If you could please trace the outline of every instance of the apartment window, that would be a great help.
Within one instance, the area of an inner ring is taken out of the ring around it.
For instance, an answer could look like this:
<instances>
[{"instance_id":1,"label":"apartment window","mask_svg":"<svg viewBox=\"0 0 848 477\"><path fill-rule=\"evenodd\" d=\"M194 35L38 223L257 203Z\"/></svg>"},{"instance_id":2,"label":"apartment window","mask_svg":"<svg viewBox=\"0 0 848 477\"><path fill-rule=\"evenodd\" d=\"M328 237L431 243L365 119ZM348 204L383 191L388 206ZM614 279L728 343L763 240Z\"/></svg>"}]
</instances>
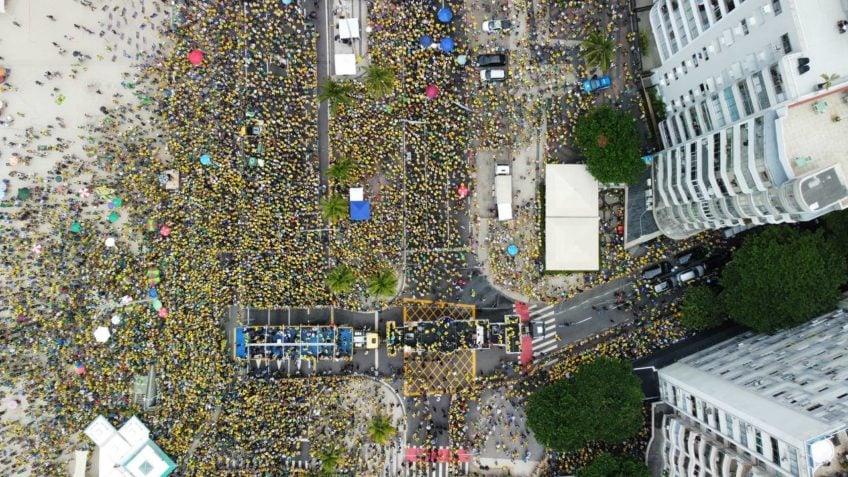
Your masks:
<instances>
[{"instance_id":1,"label":"apartment window","mask_svg":"<svg viewBox=\"0 0 848 477\"><path fill-rule=\"evenodd\" d=\"M743 447L748 448L747 428L748 428L747 424L743 421L741 421L740 424L740 438L739 440Z\"/></svg>"},{"instance_id":2,"label":"apartment window","mask_svg":"<svg viewBox=\"0 0 848 477\"><path fill-rule=\"evenodd\" d=\"M777 62L769 68L769 72L771 76L774 89L775 89L775 94L779 96L782 95L784 91L783 86L783 80Z\"/></svg>"},{"instance_id":3,"label":"apartment window","mask_svg":"<svg viewBox=\"0 0 848 477\"><path fill-rule=\"evenodd\" d=\"M760 431L759 430L755 430L755 448L757 453L761 455L763 454L762 435Z\"/></svg>"},{"instance_id":4,"label":"apartment window","mask_svg":"<svg viewBox=\"0 0 848 477\"><path fill-rule=\"evenodd\" d=\"M724 88L724 96L728 111L732 122L739 121L740 117L733 91L731 87Z\"/></svg>"},{"instance_id":5,"label":"apartment window","mask_svg":"<svg viewBox=\"0 0 848 477\"><path fill-rule=\"evenodd\" d=\"M780 461L779 448L778 442L775 437L770 437L772 456L772 460L774 463L779 465Z\"/></svg>"},{"instance_id":6,"label":"apartment window","mask_svg":"<svg viewBox=\"0 0 848 477\"><path fill-rule=\"evenodd\" d=\"M765 84L763 78L762 72L756 72L752 77L752 81L760 109L768 109L770 106L770 101L767 92L765 88Z\"/></svg>"},{"instance_id":7,"label":"apartment window","mask_svg":"<svg viewBox=\"0 0 848 477\"><path fill-rule=\"evenodd\" d=\"M746 80L742 80L737 83L737 87L739 91L742 102L743 108L746 116L750 115L754 113L754 108L753 103L748 86Z\"/></svg>"},{"instance_id":8,"label":"apartment window","mask_svg":"<svg viewBox=\"0 0 848 477\"><path fill-rule=\"evenodd\" d=\"M746 20L744 18L741 22L741 27L744 34L744 35L748 35L750 33L748 25Z\"/></svg>"},{"instance_id":9,"label":"apartment window","mask_svg":"<svg viewBox=\"0 0 848 477\"><path fill-rule=\"evenodd\" d=\"M794 475L799 475L799 469L797 451L793 446L789 450L790 472Z\"/></svg>"},{"instance_id":10,"label":"apartment window","mask_svg":"<svg viewBox=\"0 0 848 477\"><path fill-rule=\"evenodd\" d=\"M792 52L792 47L788 33L781 35L781 41L784 53L784 54L788 54Z\"/></svg>"},{"instance_id":11,"label":"apartment window","mask_svg":"<svg viewBox=\"0 0 848 477\"><path fill-rule=\"evenodd\" d=\"M782 12L782 8L780 0L772 0L772 8L775 15L776 16L781 14Z\"/></svg>"}]
</instances>

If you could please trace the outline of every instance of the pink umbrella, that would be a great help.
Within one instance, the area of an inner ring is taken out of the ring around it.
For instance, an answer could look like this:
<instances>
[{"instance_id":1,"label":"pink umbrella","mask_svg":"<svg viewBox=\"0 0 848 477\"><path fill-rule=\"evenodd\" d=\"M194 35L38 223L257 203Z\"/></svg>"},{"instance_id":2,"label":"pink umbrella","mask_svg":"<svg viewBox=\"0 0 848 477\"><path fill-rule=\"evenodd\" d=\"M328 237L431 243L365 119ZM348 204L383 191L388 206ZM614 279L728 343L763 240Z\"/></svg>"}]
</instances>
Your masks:
<instances>
[{"instance_id":1,"label":"pink umbrella","mask_svg":"<svg viewBox=\"0 0 848 477\"><path fill-rule=\"evenodd\" d=\"M193 65L199 65L203 60L203 53L199 50L195 49L190 51L188 56L189 62Z\"/></svg>"},{"instance_id":2,"label":"pink umbrella","mask_svg":"<svg viewBox=\"0 0 848 477\"><path fill-rule=\"evenodd\" d=\"M86 370L85 368L82 364L78 364L75 368L75 370L74 370L76 374L80 375L84 374Z\"/></svg>"},{"instance_id":3,"label":"pink umbrella","mask_svg":"<svg viewBox=\"0 0 848 477\"><path fill-rule=\"evenodd\" d=\"M37 254L41 253L42 249L42 245L37 243L32 246L32 252Z\"/></svg>"},{"instance_id":4,"label":"pink umbrella","mask_svg":"<svg viewBox=\"0 0 848 477\"><path fill-rule=\"evenodd\" d=\"M79 190L79 193L81 197L86 198L90 196L91 194L91 192L89 188L84 187Z\"/></svg>"},{"instance_id":5,"label":"pink umbrella","mask_svg":"<svg viewBox=\"0 0 848 477\"><path fill-rule=\"evenodd\" d=\"M464 185L466 184L461 184L457 191L459 195L460 198L464 198L468 195L469 189Z\"/></svg>"},{"instance_id":6,"label":"pink umbrella","mask_svg":"<svg viewBox=\"0 0 848 477\"><path fill-rule=\"evenodd\" d=\"M164 237L168 237L170 235L171 231L170 227L166 226L168 225L163 225L160 229L160 235Z\"/></svg>"},{"instance_id":7,"label":"pink umbrella","mask_svg":"<svg viewBox=\"0 0 848 477\"><path fill-rule=\"evenodd\" d=\"M19 402L18 401L14 399L11 399L6 402L7 407L12 410L17 408L19 404Z\"/></svg>"},{"instance_id":8,"label":"pink umbrella","mask_svg":"<svg viewBox=\"0 0 848 477\"><path fill-rule=\"evenodd\" d=\"M435 85L431 84L426 87L425 93L426 97L431 100L436 98L439 94L439 88Z\"/></svg>"},{"instance_id":9,"label":"pink umbrella","mask_svg":"<svg viewBox=\"0 0 848 477\"><path fill-rule=\"evenodd\" d=\"M167 317L169 313L167 309L168 308L163 307L161 308L160 308L158 312L158 316L161 318L163 318Z\"/></svg>"}]
</instances>

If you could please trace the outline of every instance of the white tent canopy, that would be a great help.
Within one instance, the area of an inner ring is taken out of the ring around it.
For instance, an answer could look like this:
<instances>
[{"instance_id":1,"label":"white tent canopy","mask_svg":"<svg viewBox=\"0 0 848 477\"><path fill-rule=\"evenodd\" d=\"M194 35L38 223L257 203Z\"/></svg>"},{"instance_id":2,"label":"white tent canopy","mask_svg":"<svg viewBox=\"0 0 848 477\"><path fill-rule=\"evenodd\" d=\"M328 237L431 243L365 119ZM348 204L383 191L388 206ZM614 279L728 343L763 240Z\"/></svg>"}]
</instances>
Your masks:
<instances>
[{"instance_id":1,"label":"white tent canopy","mask_svg":"<svg viewBox=\"0 0 848 477\"><path fill-rule=\"evenodd\" d=\"M356 75L356 54L335 54L335 75L340 76L352 76Z\"/></svg>"},{"instance_id":2,"label":"white tent canopy","mask_svg":"<svg viewBox=\"0 0 848 477\"><path fill-rule=\"evenodd\" d=\"M593 271L600 269L598 182L589 173L585 165L571 164L547 164L546 169L545 200L545 269L553 271Z\"/></svg>"},{"instance_id":3,"label":"white tent canopy","mask_svg":"<svg viewBox=\"0 0 848 477\"><path fill-rule=\"evenodd\" d=\"M103 326L99 326L94 332L94 337L96 341L100 343L104 343L108 341L111 336L111 333L108 327Z\"/></svg>"},{"instance_id":4,"label":"white tent canopy","mask_svg":"<svg viewBox=\"0 0 848 477\"><path fill-rule=\"evenodd\" d=\"M346 39L357 39L360 37L360 33L359 18L347 18L345 19L341 19L339 23L339 38L343 40Z\"/></svg>"}]
</instances>

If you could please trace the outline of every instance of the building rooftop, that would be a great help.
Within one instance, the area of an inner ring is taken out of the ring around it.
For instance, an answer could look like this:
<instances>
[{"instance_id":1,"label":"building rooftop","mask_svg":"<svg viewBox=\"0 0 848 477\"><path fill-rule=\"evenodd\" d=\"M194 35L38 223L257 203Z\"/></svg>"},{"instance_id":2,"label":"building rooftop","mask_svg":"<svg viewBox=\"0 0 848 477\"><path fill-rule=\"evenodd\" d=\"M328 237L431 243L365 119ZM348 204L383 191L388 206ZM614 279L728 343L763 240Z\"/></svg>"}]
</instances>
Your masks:
<instances>
[{"instance_id":1,"label":"building rooftop","mask_svg":"<svg viewBox=\"0 0 848 477\"><path fill-rule=\"evenodd\" d=\"M837 201L845 202L848 195L848 185L845 180L845 173L848 169L848 84L843 83L830 89L788 105L785 111L780 111L778 134L783 135L786 160L796 177L805 177L802 181L802 195L805 202L813 209L825 207Z\"/></svg>"}]
</instances>

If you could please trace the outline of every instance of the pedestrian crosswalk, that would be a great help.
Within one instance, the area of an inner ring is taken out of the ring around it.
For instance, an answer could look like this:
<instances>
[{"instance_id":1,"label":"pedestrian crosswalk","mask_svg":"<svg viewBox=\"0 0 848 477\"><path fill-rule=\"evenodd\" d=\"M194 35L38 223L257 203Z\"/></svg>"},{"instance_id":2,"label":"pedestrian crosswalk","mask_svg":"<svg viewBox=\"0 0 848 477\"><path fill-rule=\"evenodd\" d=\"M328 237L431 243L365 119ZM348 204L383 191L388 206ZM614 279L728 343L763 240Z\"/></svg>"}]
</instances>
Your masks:
<instances>
[{"instance_id":1,"label":"pedestrian crosswalk","mask_svg":"<svg viewBox=\"0 0 848 477\"><path fill-rule=\"evenodd\" d=\"M442 447L426 450L419 448L407 448L406 458L402 465L403 469L402 476L407 477L440 477L469 476L471 455L465 450L442 446Z\"/></svg>"},{"instance_id":2,"label":"pedestrian crosswalk","mask_svg":"<svg viewBox=\"0 0 848 477\"><path fill-rule=\"evenodd\" d=\"M554 305L541 306L537 305L530 305L529 307L532 335L533 333L533 357L539 356L543 353L548 353L554 351L558 347L557 332L557 327L556 323Z\"/></svg>"},{"instance_id":3,"label":"pedestrian crosswalk","mask_svg":"<svg viewBox=\"0 0 848 477\"><path fill-rule=\"evenodd\" d=\"M404 467L403 477L442 477L465 476L469 475L470 471L470 464L466 462L448 463L450 462L408 462Z\"/></svg>"}]
</instances>

